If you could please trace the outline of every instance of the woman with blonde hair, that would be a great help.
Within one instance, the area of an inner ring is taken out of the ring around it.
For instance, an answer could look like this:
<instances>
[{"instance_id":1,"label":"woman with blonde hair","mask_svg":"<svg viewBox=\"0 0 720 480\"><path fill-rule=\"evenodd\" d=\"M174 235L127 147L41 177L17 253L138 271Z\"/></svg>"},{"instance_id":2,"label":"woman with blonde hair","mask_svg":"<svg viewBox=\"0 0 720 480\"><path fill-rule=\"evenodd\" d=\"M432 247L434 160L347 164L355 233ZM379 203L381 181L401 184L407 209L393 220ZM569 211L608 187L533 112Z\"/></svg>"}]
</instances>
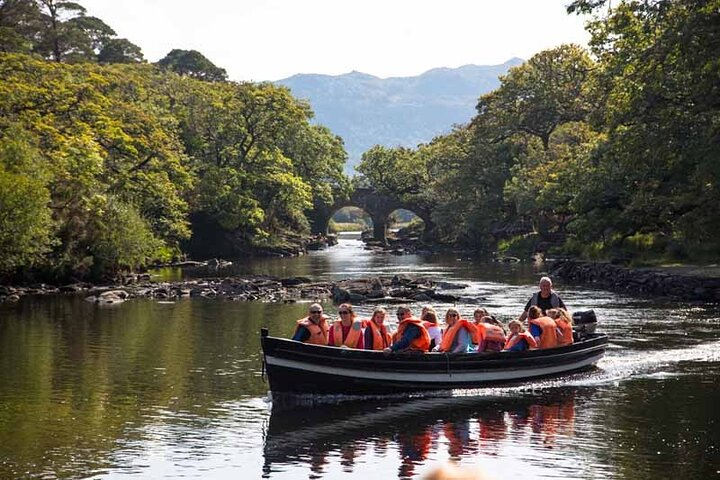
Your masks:
<instances>
[{"instance_id":1,"label":"woman with blonde hair","mask_svg":"<svg viewBox=\"0 0 720 480\"><path fill-rule=\"evenodd\" d=\"M511 320L508 325L510 333L504 347L504 350L509 351L523 351L532 348L537 348L537 343L534 337L530 333L526 331L522 323L517 320Z\"/></svg>"},{"instance_id":2,"label":"woman with blonde hair","mask_svg":"<svg viewBox=\"0 0 720 480\"><path fill-rule=\"evenodd\" d=\"M476 327L473 323L461 318L459 311L454 308L449 308L446 313L445 319L448 327L443 334L442 342L438 351L451 353L468 352L476 351L473 345L479 343L478 332Z\"/></svg>"},{"instance_id":3,"label":"woman with blonde hair","mask_svg":"<svg viewBox=\"0 0 720 480\"><path fill-rule=\"evenodd\" d=\"M560 308L555 309L551 309L547 312L549 317L555 320L558 332L557 339L557 346L571 345L573 342L573 322L572 317L567 310Z\"/></svg>"}]
</instances>

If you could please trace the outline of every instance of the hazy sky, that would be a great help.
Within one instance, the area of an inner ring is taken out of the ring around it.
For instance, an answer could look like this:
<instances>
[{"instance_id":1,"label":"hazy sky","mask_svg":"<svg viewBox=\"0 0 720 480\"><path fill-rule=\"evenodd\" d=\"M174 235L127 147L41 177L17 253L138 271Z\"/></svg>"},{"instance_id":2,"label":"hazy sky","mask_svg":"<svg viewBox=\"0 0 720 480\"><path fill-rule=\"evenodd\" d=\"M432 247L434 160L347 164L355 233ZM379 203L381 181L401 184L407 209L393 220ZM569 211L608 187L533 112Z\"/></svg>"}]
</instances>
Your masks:
<instances>
[{"instance_id":1,"label":"hazy sky","mask_svg":"<svg viewBox=\"0 0 720 480\"><path fill-rule=\"evenodd\" d=\"M583 28L584 19L564 12L567 0L191 0L79 0L90 14L101 18L123 37L140 46L149 61L157 61L174 48L199 50L217 65L226 69L231 80L276 80L298 73L321 73L334 75L355 70L381 77L416 75L435 67L455 67L467 64L500 64L512 57L528 58L539 51L565 43L587 44L588 36Z\"/></svg>"}]
</instances>

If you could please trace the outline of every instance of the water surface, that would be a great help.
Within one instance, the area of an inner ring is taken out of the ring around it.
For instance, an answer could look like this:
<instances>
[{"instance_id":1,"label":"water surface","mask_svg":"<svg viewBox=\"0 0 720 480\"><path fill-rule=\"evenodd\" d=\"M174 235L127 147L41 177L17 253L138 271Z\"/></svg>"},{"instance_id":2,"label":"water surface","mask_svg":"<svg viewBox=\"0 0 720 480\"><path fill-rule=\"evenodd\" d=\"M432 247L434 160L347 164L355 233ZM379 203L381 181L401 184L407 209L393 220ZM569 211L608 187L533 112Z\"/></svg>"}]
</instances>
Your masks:
<instances>
[{"instance_id":1,"label":"water surface","mask_svg":"<svg viewBox=\"0 0 720 480\"><path fill-rule=\"evenodd\" d=\"M594 308L612 343L597 371L511 388L456 392L452 398L407 397L282 411L272 408L263 379L258 331L266 325L274 336L290 336L295 319L303 315L308 304L277 304L193 298L175 302L136 299L105 309L76 297L25 297L16 305L0 305L0 478L291 478L415 478L450 458L499 478L720 478L720 326L717 305L662 302L555 282L571 310ZM453 256L419 257L369 254L354 240L345 240L337 247L296 259L268 259L239 264L220 272L204 269L188 272L194 276L246 273L331 279L373 275L413 274L469 284L458 309L468 314L481 303L505 321L516 316L533 290L540 272L525 264L484 264ZM177 278L188 273L167 269L162 278ZM369 307L359 307L361 315L371 312Z\"/></svg>"}]
</instances>

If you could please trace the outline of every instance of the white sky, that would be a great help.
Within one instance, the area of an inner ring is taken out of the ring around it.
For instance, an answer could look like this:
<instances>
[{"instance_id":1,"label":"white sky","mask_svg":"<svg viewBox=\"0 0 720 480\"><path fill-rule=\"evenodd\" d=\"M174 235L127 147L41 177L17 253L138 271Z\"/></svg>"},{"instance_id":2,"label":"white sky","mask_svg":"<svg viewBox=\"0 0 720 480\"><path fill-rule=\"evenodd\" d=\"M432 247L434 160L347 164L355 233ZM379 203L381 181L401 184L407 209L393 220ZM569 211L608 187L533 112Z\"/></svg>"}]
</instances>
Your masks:
<instances>
[{"instance_id":1,"label":"white sky","mask_svg":"<svg viewBox=\"0 0 720 480\"><path fill-rule=\"evenodd\" d=\"M174 48L198 50L218 66L226 69L231 80L277 80L299 73L320 73L334 75L355 70L385 78L392 76L414 76L436 67L456 67L467 64L495 65L514 57L527 59L539 51L565 43L587 44L588 36L583 27L584 18L564 13L568 0L78 0L90 14L101 18L121 36L140 46L149 61L157 61Z\"/></svg>"}]
</instances>

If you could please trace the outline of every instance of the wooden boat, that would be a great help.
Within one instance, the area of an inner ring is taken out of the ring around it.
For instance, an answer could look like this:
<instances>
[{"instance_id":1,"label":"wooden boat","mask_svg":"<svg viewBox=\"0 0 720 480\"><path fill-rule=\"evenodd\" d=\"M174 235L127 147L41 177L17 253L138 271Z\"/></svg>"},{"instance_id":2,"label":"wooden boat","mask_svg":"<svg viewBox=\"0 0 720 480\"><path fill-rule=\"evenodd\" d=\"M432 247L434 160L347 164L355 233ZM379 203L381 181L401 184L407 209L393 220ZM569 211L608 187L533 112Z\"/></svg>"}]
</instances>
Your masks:
<instances>
[{"instance_id":1,"label":"wooden boat","mask_svg":"<svg viewBox=\"0 0 720 480\"><path fill-rule=\"evenodd\" d=\"M399 394L411 392L432 391L514 384L536 379L562 375L591 368L602 358L608 343L608 335L583 331L573 345L543 350L532 350L520 352L476 353L390 353L313 345L270 336L267 329L261 329L261 339L265 368L273 397L287 395L346 395L357 396Z\"/></svg>"}]
</instances>

